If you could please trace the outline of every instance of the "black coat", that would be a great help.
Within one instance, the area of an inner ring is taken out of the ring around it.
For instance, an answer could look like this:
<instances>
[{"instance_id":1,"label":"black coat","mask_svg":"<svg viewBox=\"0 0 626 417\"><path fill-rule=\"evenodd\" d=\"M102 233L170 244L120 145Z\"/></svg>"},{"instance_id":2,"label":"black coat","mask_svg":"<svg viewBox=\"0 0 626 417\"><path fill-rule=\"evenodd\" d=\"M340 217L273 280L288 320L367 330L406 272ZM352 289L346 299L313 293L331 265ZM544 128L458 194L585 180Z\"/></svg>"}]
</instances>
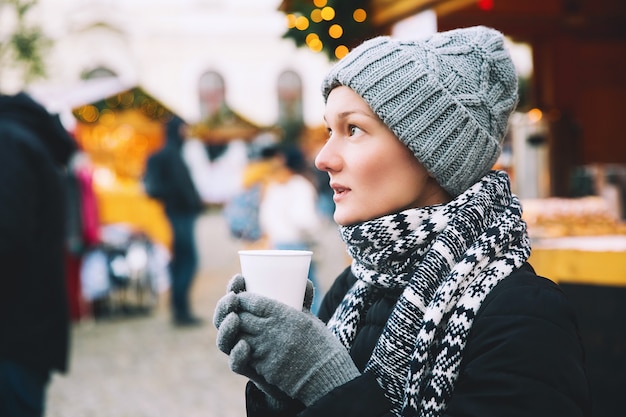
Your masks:
<instances>
[{"instance_id":1,"label":"black coat","mask_svg":"<svg viewBox=\"0 0 626 417\"><path fill-rule=\"evenodd\" d=\"M180 127L184 122L176 117L166 125L166 142L165 146L150 156L147 161L145 174L143 180L147 194L161 202L164 206L166 213L170 215L198 214L202 208L202 202L181 152L183 141Z\"/></svg>"},{"instance_id":2,"label":"black coat","mask_svg":"<svg viewBox=\"0 0 626 417\"><path fill-rule=\"evenodd\" d=\"M13 361L42 372L67 370L69 338L69 320L64 266L65 224L64 166L75 149L74 143L57 120L27 96L21 94L17 96L0 96L0 266L0 360Z\"/></svg>"},{"instance_id":3,"label":"black coat","mask_svg":"<svg viewBox=\"0 0 626 417\"><path fill-rule=\"evenodd\" d=\"M535 274L531 266L526 264L498 284L485 299L477 314L465 348L459 376L445 416L484 417L579 417L591 415L589 392L584 366L584 355L574 315L563 293L556 284ZM365 373L353 381L338 387L306 409L294 402L293 408L280 416L321 417L374 417L391 416L388 402L372 374ZM399 295L391 293L376 302L368 311L362 325L357 334L350 353L357 367L363 370ZM356 279L347 268L336 280L324 299L319 314L323 321L327 321ZM259 406L259 393L251 383L247 387L248 416L277 416Z\"/></svg>"}]
</instances>

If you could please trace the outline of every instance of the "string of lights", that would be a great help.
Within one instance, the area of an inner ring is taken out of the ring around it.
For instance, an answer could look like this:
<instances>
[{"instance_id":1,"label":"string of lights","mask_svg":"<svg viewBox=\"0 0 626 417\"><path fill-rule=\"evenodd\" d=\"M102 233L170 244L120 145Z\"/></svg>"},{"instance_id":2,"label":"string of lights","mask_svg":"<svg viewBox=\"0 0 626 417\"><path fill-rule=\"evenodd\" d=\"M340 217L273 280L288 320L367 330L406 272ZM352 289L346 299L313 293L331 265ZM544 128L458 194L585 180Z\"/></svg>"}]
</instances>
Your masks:
<instances>
[{"instance_id":1,"label":"string of lights","mask_svg":"<svg viewBox=\"0 0 626 417\"><path fill-rule=\"evenodd\" d=\"M140 110L149 119L165 121L171 117L171 112L156 100L139 88L133 88L94 103L87 104L79 107L73 110L74 116L80 121L86 123L93 123L98 121L104 115L111 114L115 111L125 110L131 108Z\"/></svg>"},{"instance_id":2,"label":"string of lights","mask_svg":"<svg viewBox=\"0 0 626 417\"><path fill-rule=\"evenodd\" d=\"M294 40L297 46L306 46L314 52L323 52L332 60L339 59L346 55L350 49L365 39L372 30L368 17L368 0L347 1L343 0L294 0L289 5L288 9L284 10L286 15L287 29L283 37Z\"/></svg>"}]
</instances>

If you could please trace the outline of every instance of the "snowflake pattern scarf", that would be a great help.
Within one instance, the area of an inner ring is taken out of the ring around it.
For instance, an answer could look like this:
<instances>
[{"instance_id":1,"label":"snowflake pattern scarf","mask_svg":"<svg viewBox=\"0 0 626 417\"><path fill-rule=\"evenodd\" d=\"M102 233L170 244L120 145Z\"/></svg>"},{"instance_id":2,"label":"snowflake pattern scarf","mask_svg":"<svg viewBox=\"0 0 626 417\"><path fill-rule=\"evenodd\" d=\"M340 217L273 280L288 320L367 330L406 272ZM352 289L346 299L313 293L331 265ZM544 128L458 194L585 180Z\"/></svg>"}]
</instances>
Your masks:
<instances>
[{"instance_id":1,"label":"snowflake pattern scarf","mask_svg":"<svg viewBox=\"0 0 626 417\"><path fill-rule=\"evenodd\" d=\"M497 283L523 264L530 256L530 245L518 198L511 193L507 173L493 170L472 187L448 204L412 209L339 229L353 261L351 268L358 280L348 292L327 325L346 347L351 347L361 319L383 289L394 289L402 292L365 370L374 373L392 404L395 415L429 417L441 416L453 391L468 334L475 315L485 297Z\"/></svg>"}]
</instances>

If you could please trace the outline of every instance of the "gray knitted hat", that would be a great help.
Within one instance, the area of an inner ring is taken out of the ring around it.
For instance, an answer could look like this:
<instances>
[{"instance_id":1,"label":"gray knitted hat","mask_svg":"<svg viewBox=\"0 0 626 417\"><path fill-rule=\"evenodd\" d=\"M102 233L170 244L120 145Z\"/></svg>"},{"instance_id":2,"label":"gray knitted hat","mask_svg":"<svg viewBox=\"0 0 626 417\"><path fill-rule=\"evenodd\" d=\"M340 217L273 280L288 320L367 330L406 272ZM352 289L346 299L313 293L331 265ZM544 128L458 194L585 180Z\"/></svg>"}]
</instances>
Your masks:
<instances>
[{"instance_id":1,"label":"gray knitted hat","mask_svg":"<svg viewBox=\"0 0 626 417\"><path fill-rule=\"evenodd\" d=\"M494 29L479 26L437 33L424 40L414 41L395 40L388 37L378 37L365 42L353 50L330 70L323 81L322 90L325 101L332 89L340 85L349 87L362 97L379 117L412 152L444 189L455 197L468 189L491 169L499 156L509 117L517 103L517 76L511 59L504 47L502 34Z\"/></svg>"}]
</instances>

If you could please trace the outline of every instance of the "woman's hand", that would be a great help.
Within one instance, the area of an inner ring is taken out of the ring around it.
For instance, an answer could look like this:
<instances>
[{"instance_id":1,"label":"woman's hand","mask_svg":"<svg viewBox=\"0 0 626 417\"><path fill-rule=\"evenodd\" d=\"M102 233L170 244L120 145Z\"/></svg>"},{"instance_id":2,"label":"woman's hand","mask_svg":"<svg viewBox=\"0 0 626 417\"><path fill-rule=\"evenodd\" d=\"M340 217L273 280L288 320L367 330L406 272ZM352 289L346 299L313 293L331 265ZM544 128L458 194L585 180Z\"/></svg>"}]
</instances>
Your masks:
<instances>
[{"instance_id":1,"label":"woman's hand","mask_svg":"<svg viewBox=\"0 0 626 417\"><path fill-rule=\"evenodd\" d=\"M308 406L336 387L349 381L360 375L347 350L326 327L324 323L309 312L307 307L300 311L272 299L244 291L243 279L235 277L229 286L232 290L218 302L214 321L218 329L217 344L219 349L229 355L229 363L232 370L251 379L265 392L275 397L281 392L301 401Z\"/></svg>"}]
</instances>

